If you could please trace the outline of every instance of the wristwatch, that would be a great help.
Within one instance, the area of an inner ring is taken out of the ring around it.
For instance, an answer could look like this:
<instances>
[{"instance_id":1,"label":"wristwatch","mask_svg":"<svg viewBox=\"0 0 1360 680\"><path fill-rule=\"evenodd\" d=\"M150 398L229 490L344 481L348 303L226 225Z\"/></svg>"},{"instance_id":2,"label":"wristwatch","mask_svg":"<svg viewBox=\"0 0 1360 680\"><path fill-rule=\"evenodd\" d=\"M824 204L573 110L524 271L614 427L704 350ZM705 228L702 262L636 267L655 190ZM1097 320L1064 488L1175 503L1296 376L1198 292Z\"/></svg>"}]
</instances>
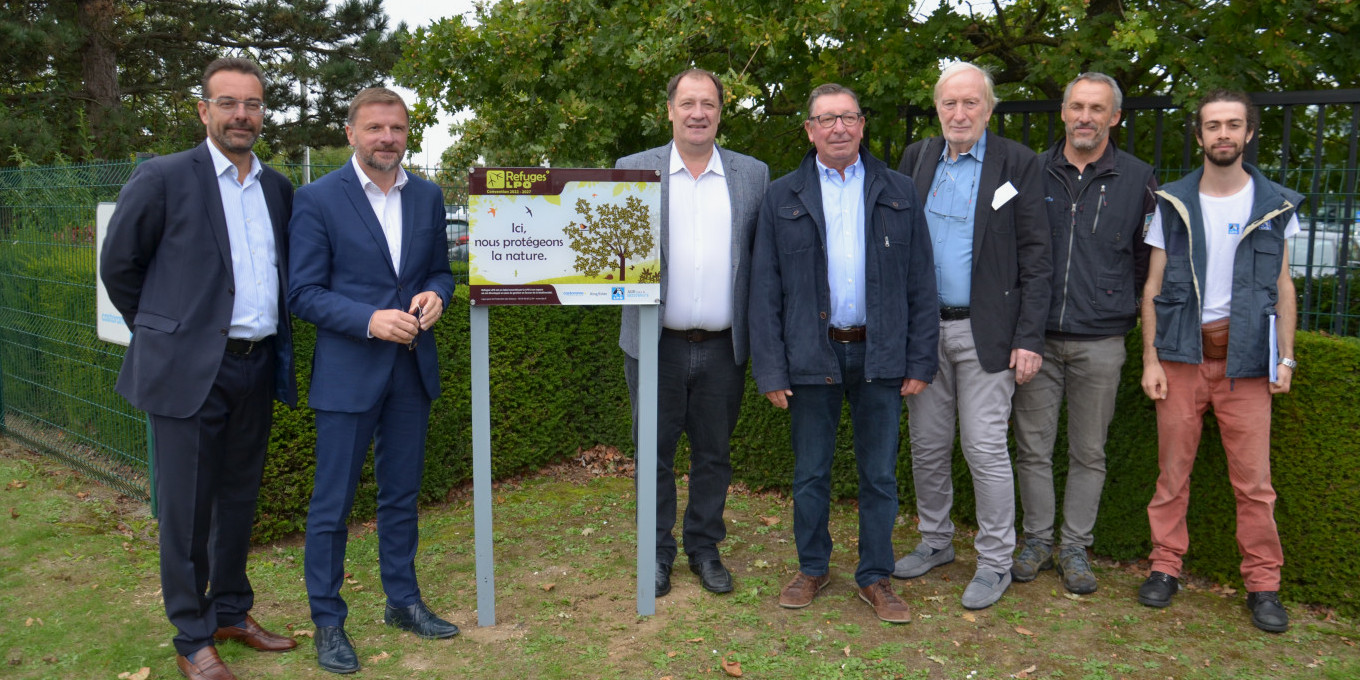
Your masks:
<instances>
[{"instance_id":1,"label":"wristwatch","mask_svg":"<svg viewBox=\"0 0 1360 680\"><path fill-rule=\"evenodd\" d=\"M1282 357L1279 361L1279 363L1293 370L1297 368L1298 363L1295 359L1287 357Z\"/></svg>"}]
</instances>

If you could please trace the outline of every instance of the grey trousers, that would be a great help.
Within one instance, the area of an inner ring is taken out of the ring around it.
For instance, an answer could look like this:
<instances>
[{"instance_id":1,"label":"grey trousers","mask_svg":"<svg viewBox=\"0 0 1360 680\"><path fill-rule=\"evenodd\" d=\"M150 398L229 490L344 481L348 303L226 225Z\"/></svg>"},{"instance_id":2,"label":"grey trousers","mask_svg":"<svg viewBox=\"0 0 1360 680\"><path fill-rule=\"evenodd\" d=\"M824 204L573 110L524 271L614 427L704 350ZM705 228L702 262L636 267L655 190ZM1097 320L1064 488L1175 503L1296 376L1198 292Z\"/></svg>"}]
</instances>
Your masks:
<instances>
[{"instance_id":1,"label":"grey trousers","mask_svg":"<svg viewBox=\"0 0 1360 680\"><path fill-rule=\"evenodd\" d=\"M913 473L922 542L937 550L951 543L955 528L950 517L953 498L951 463L957 413L962 449L973 478L979 529L974 544L979 554L978 567L1000 572L1009 571L1016 542L1014 484L1007 443L1007 427L1015 385L1014 370L986 373L979 364L969 320L941 321L939 341L939 370L932 384L921 393L907 397Z\"/></svg>"},{"instance_id":2,"label":"grey trousers","mask_svg":"<svg viewBox=\"0 0 1360 680\"><path fill-rule=\"evenodd\" d=\"M1123 335L1099 340L1081 341L1046 339L1044 361L1038 374L1028 383L1018 386L1012 401L1017 449L1016 469L1023 512L1024 536L1053 544L1055 519L1055 494L1052 465L1060 408L1065 395L1067 403L1068 470L1063 502L1062 545L1090 547L1106 472L1105 444L1108 426L1113 416L1122 367L1127 355Z\"/></svg>"}]
</instances>

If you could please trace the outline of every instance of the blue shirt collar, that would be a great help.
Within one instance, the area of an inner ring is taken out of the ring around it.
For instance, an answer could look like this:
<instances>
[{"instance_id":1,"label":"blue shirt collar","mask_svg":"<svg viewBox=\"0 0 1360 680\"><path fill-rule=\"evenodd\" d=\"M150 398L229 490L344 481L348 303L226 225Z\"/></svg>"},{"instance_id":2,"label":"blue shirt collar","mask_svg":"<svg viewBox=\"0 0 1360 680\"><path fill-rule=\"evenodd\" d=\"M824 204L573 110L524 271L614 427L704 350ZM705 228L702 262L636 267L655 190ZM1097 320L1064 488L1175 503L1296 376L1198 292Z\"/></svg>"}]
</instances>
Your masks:
<instances>
[{"instance_id":1,"label":"blue shirt collar","mask_svg":"<svg viewBox=\"0 0 1360 680\"><path fill-rule=\"evenodd\" d=\"M989 132L990 131L984 130L983 134L979 139L967 152L960 154L960 159L964 156L970 156L980 162L985 160L986 144ZM947 140L941 152L939 160L943 162L948 160L949 150Z\"/></svg>"}]
</instances>

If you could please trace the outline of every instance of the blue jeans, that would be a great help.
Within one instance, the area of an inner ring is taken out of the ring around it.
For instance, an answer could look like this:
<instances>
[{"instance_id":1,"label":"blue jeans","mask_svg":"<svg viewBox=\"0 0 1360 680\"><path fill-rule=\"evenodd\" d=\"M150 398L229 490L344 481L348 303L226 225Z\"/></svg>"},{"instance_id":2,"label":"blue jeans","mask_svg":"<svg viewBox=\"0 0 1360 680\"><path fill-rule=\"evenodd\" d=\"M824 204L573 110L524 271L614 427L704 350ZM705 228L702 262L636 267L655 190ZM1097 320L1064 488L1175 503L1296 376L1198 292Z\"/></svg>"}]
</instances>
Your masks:
<instances>
[{"instance_id":1,"label":"blue jeans","mask_svg":"<svg viewBox=\"0 0 1360 680\"><path fill-rule=\"evenodd\" d=\"M859 564L854 576L857 584L862 588L890 575L894 567L892 533L898 510L896 470L902 409L901 379L866 380L864 376L865 343L832 343L844 381L838 385L799 384L792 386L789 401L792 447L796 456L793 483L794 512L794 532L801 572L813 577L828 573L832 542L828 528L831 469L844 398L850 403L859 486Z\"/></svg>"}]
</instances>

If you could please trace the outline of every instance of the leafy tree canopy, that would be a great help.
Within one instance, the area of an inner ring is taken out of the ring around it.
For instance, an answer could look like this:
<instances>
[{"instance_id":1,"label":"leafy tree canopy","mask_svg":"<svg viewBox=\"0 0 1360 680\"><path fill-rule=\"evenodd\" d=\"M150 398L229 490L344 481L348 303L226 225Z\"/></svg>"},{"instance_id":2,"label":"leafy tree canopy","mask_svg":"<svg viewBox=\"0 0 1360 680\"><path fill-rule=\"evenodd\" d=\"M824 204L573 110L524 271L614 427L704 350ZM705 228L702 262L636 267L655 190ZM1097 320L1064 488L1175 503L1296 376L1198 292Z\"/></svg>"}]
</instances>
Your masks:
<instances>
[{"instance_id":1,"label":"leafy tree canopy","mask_svg":"<svg viewBox=\"0 0 1360 680\"><path fill-rule=\"evenodd\" d=\"M265 97L271 110L263 137L277 151L296 152L301 146L345 145L341 129L348 100L362 87L382 83L399 57L404 23L391 33L380 0L193 0L18 0L5 2L0 13L0 38L8 61L0 82L0 164L22 157L41 163L62 156L79 160L122 158L135 151L172 152L200 142L204 134L194 107L203 68L217 56L246 56L262 64L271 83Z\"/></svg>"},{"instance_id":2,"label":"leafy tree canopy","mask_svg":"<svg viewBox=\"0 0 1360 680\"><path fill-rule=\"evenodd\" d=\"M809 90L831 80L855 88L870 119L865 139L881 154L885 143L900 152L907 106L928 107L942 60L965 59L993 68L1002 98L1060 98L1064 84L1081 71L1101 70L1121 81L1127 96L1170 95L1184 101L1207 87L1229 85L1253 91L1355 87L1360 56L1360 4L1352 0L1280 0L1230 3L1205 0L1027 0L924 3L912 0L503 0L479 3L472 20L454 16L415 31L396 70L398 82L419 92L418 118L428 125L440 110L475 114L453 130L461 137L446 154L446 162L465 169L480 161L492 165L609 166L618 157L667 141L670 129L664 111L664 86L671 75L692 65L718 72L726 86L720 142L768 161L774 169L791 169L809 146L800 126Z\"/></svg>"}]
</instances>

